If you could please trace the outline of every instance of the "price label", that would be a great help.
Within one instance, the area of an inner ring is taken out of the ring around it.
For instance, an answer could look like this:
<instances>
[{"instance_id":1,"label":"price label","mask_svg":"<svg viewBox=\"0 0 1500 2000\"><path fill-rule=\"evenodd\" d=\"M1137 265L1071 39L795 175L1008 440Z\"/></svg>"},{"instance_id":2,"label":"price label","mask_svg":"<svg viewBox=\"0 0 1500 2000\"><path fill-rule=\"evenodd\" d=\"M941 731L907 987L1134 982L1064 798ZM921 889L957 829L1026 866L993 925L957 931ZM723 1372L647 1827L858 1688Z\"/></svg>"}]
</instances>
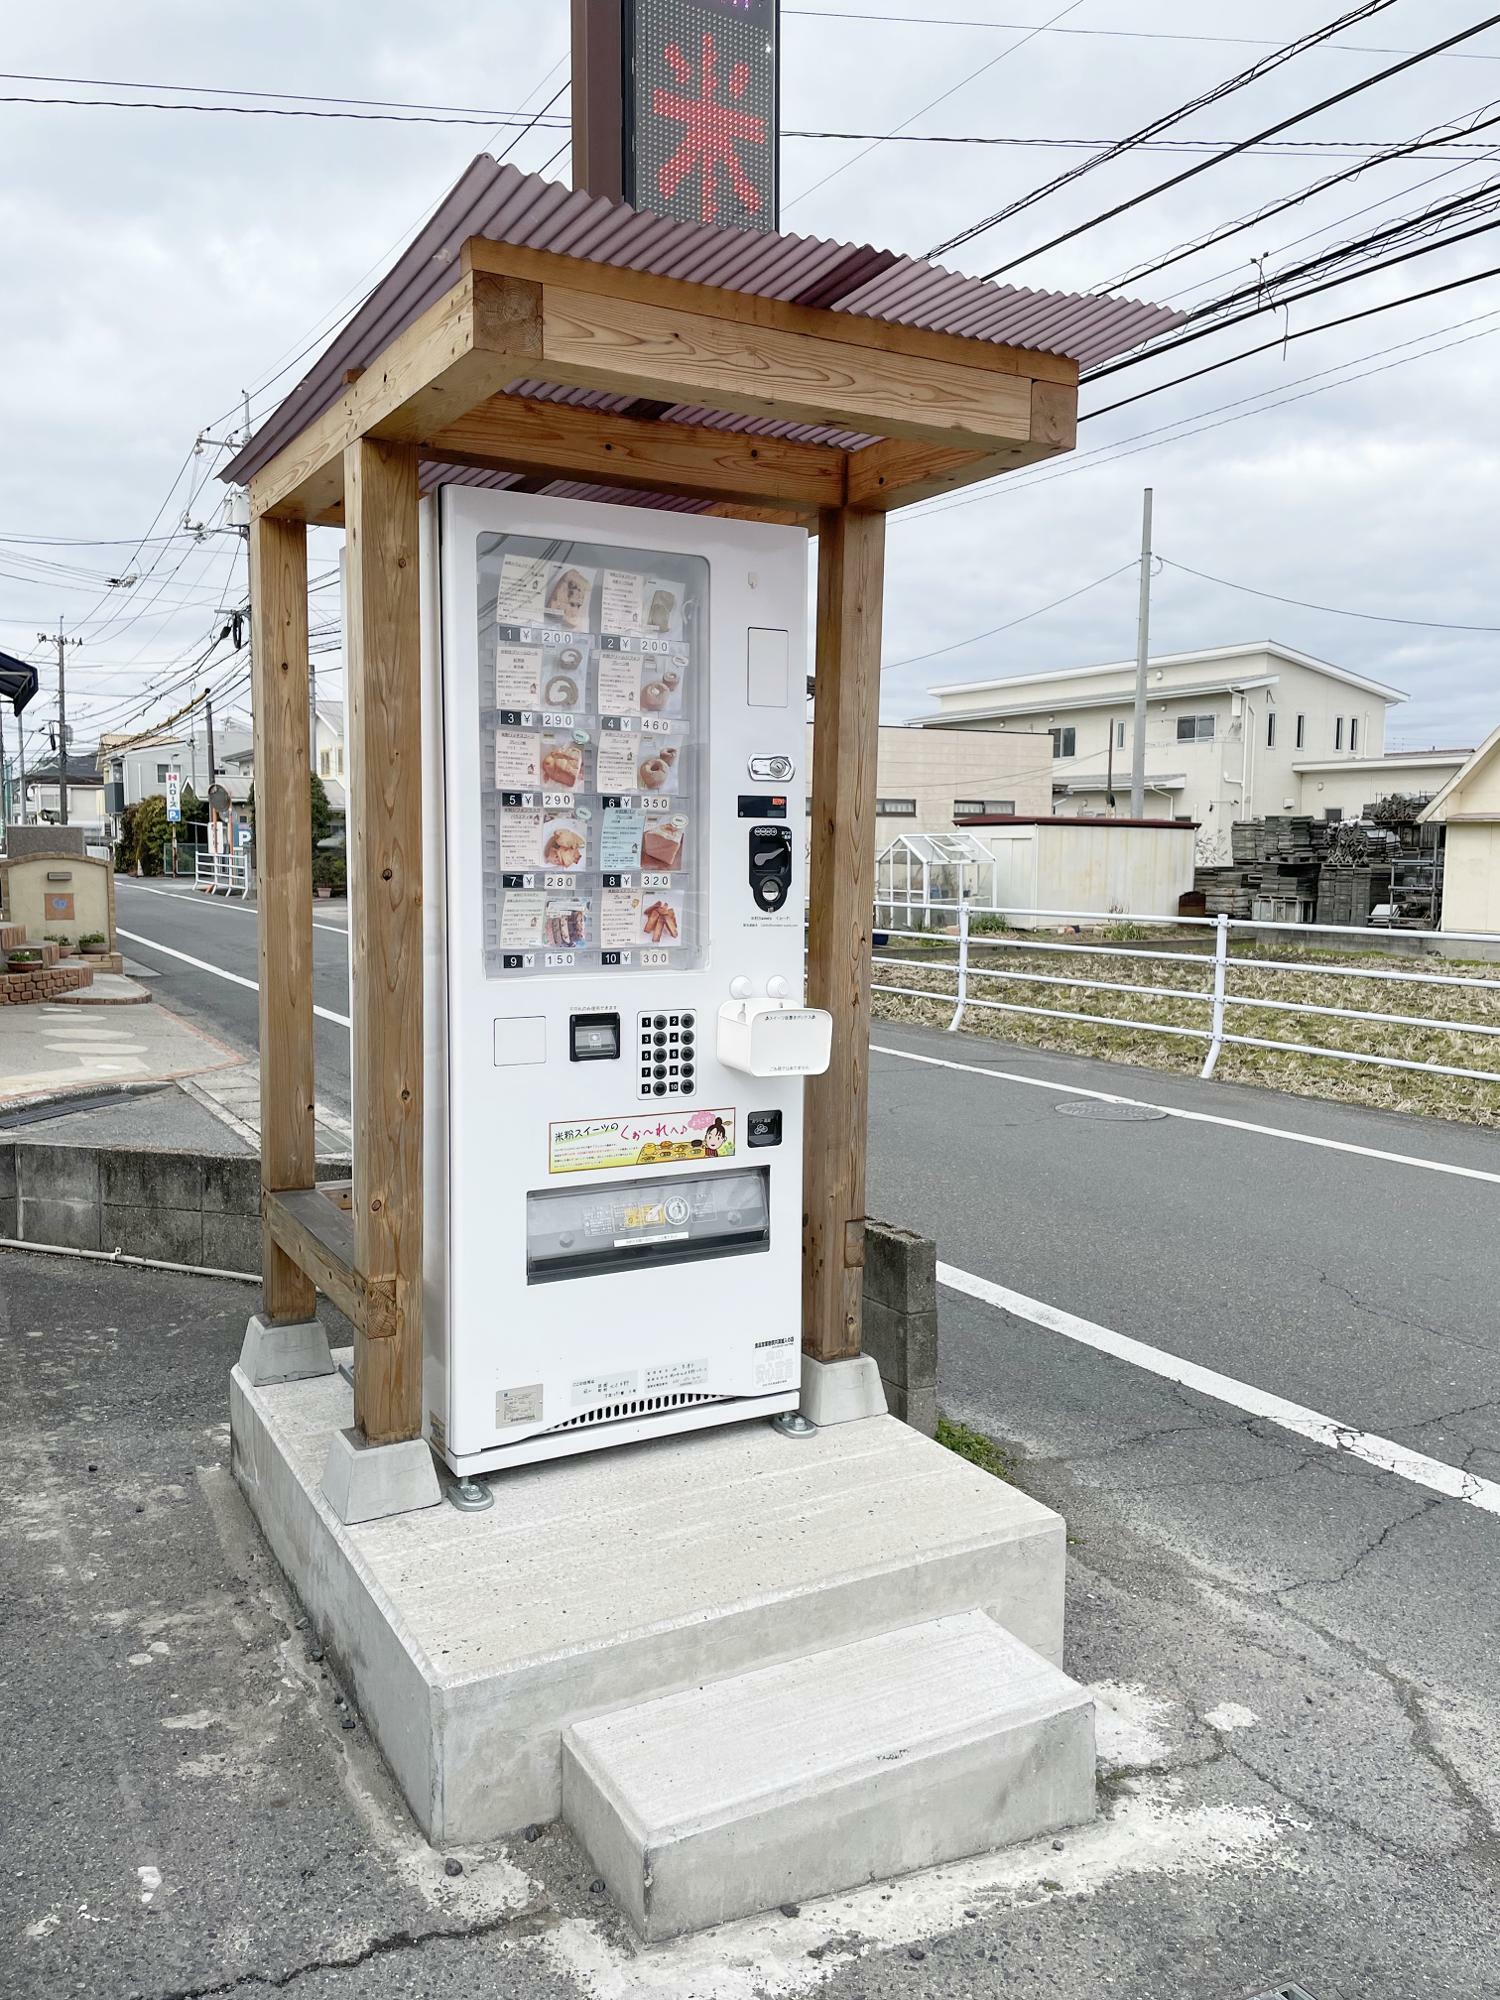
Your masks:
<instances>
[{"instance_id":1,"label":"price label","mask_svg":"<svg viewBox=\"0 0 1500 2000\"><path fill-rule=\"evenodd\" d=\"M570 950L566 952L549 952L544 955L544 966L549 969L559 969L571 967L576 963L576 954Z\"/></svg>"},{"instance_id":2,"label":"price label","mask_svg":"<svg viewBox=\"0 0 1500 2000\"><path fill-rule=\"evenodd\" d=\"M581 635L560 627L496 624L497 642L513 645L556 646L570 644L582 647L587 644L587 635Z\"/></svg>"},{"instance_id":3,"label":"price label","mask_svg":"<svg viewBox=\"0 0 1500 2000\"><path fill-rule=\"evenodd\" d=\"M640 885L643 891L669 889L671 885L671 873L642 873Z\"/></svg>"},{"instance_id":4,"label":"price label","mask_svg":"<svg viewBox=\"0 0 1500 2000\"><path fill-rule=\"evenodd\" d=\"M643 949L638 956L641 969L654 969L668 966L670 962L670 954L665 950L651 950Z\"/></svg>"},{"instance_id":5,"label":"price label","mask_svg":"<svg viewBox=\"0 0 1500 2000\"><path fill-rule=\"evenodd\" d=\"M507 872L502 875L502 888L509 890L522 890L531 889L536 886L536 876L532 873L523 873ZM553 886L549 881L548 886Z\"/></svg>"},{"instance_id":6,"label":"price label","mask_svg":"<svg viewBox=\"0 0 1500 2000\"><path fill-rule=\"evenodd\" d=\"M604 811L615 810L628 810L633 809L635 802L631 795L606 793L602 797L602 807Z\"/></svg>"},{"instance_id":7,"label":"price label","mask_svg":"<svg viewBox=\"0 0 1500 2000\"><path fill-rule=\"evenodd\" d=\"M501 803L503 807L516 808L533 808L536 803L536 795L532 792L508 792L501 792Z\"/></svg>"},{"instance_id":8,"label":"price label","mask_svg":"<svg viewBox=\"0 0 1500 2000\"><path fill-rule=\"evenodd\" d=\"M601 955L601 965L607 967L629 966L632 961L632 954L628 951L603 951Z\"/></svg>"},{"instance_id":9,"label":"price label","mask_svg":"<svg viewBox=\"0 0 1500 2000\"><path fill-rule=\"evenodd\" d=\"M508 970L531 969L535 963L535 953L507 953L503 955L502 961L503 969Z\"/></svg>"},{"instance_id":10,"label":"price label","mask_svg":"<svg viewBox=\"0 0 1500 2000\"><path fill-rule=\"evenodd\" d=\"M543 793L542 804L547 808L572 809L576 803L574 794L566 791L548 790Z\"/></svg>"},{"instance_id":11,"label":"price label","mask_svg":"<svg viewBox=\"0 0 1500 2000\"><path fill-rule=\"evenodd\" d=\"M542 726L550 728L573 728L575 721L575 715L570 712L564 712L542 711Z\"/></svg>"},{"instance_id":12,"label":"price label","mask_svg":"<svg viewBox=\"0 0 1500 2000\"><path fill-rule=\"evenodd\" d=\"M627 873L605 873L602 879L604 888L612 888L631 889L634 885L633 876ZM642 887L649 886L649 878L642 876Z\"/></svg>"},{"instance_id":13,"label":"price label","mask_svg":"<svg viewBox=\"0 0 1500 2000\"><path fill-rule=\"evenodd\" d=\"M504 727L534 727L536 722L535 713L529 710L503 709L499 711L500 724Z\"/></svg>"},{"instance_id":14,"label":"price label","mask_svg":"<svg viewBox=\"0 0 1500 2000\"><path fill-rule=\"evenodd\" d=\"M673 727L672 722L662 717L645 716L639 719L639 727L642 733L659 734L671 734Z\"/></svg>"},{"instance_id":15,"label":"price label","mask_svg":"<svg viewBox=\"0 0 1500 2000\"><path fill-rule=\"evenodd\" d=\"M635 641L635 649L644 654L663 655L674 651L674 642L667 638L641 634Z\"/></svg>"},{"instance_id":16,"label":"price label","mask_svg":"<svg viewBox=\"0 0 1500 2000\"><path fill-rule=\"evenodd\" d=\"M549 873L544 877L543 888L548 891L569 892L577 888L577 879L574 875Z\"/></svg>"}]
</instances>

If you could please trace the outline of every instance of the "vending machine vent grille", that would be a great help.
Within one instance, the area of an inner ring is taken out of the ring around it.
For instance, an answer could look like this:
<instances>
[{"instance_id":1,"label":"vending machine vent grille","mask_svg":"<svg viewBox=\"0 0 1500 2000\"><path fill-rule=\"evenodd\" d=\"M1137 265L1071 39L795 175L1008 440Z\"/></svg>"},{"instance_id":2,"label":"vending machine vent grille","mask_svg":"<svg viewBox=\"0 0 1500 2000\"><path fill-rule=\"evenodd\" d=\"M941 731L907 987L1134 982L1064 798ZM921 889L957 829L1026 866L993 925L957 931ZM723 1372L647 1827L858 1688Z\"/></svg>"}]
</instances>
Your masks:
<instances>
[{"instance_id":1,"label":"vending machine vent grille","mask_svg":"<svg viewBox=\"0 0 1500 2000\"><path fill-rule=\"evenodd\" d=\"M695 1405L727 1400L720 1396L690 1393L670 1393L601 1405L550 1427L550 1431L563 1431Z\"/></svg>"}]
</instances>

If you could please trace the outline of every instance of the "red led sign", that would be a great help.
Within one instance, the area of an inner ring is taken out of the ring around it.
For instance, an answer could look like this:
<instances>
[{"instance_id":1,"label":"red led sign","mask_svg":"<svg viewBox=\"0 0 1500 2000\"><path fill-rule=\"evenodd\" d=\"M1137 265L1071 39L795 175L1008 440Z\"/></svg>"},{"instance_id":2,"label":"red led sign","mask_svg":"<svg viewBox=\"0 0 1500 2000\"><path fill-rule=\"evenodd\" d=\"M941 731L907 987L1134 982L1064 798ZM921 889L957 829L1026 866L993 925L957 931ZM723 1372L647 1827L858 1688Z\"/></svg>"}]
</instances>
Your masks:
<instances>
[{"instance_id":1,"label":"red led sign","mask_svg":"<svg viewBox=\"0 0 1500 2000\"><path fill-rule=\"evenodd\" d=\"M625 195L636 207L680 219L766 230L777 228L778 182L778 0L628 0L623 50L626 71Z\"/></svg>"}]
</instances>

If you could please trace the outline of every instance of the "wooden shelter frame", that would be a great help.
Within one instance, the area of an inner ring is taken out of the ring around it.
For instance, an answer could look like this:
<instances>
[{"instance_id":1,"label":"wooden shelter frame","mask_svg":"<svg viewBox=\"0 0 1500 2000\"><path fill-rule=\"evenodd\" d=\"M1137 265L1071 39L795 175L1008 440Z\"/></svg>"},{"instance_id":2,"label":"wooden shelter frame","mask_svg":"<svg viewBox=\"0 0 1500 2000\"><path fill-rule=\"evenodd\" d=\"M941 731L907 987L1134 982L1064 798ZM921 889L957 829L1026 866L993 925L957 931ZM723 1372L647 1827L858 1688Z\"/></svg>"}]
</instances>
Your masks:
<instances>
[{"instance_id":1,"label":"wooden shelter frame","mask_svg":"<svg viewBox=\"0 0 1500 2000\"><path fill-rule=\"evenodd\" d=\"M354 1322L355 1423L372 1445L422 1434L423 938L418 514L421 467L450 464L694 498L717 515L803 524L819 538L807 998L834 1015L833 1061L808 1087L804 1175L804 1352L831 1361L860 1352L875 819L885 514L1073 448L1078 367L1064 357L676 280L474 237L465 244L457 282L252 478L250 542L258 828L264 1317L275 1324L309 1319L320 1289ZM307 524L345 528L354 1140L350 1207L315 1189ZM658 418L675 405L840 429L875 441L850 449ZM615 413L506 392L519 381L601 389L633 401Z\"/></svg>"}]
</instances>

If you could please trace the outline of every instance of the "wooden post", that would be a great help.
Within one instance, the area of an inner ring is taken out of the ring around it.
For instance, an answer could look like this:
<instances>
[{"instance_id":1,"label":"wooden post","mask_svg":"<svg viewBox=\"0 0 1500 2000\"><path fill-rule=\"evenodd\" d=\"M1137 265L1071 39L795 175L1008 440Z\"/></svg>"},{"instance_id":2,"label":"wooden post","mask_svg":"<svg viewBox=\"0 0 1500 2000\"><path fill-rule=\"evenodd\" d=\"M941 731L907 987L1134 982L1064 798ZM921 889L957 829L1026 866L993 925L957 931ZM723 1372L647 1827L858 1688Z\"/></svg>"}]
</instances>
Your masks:
<instances>
[{"instance_id":1,"label":"wooden post","mask_svg":"<svg viewBox=\"0 0 1500 2000\"><path fill-rule=\"evenodd\" d=\"M302 522L263 515L252 521L249 538L252 614L254 749L257 784L256 839L259 923L259 1012L262 1189L274 1192L311 1188L315 1181L311 838L308 715L309 668L306 527ZM263 1315L270 1323L309 1320L315 1312L315 1286L263 1228Z\"/></svg>"},{"instance_id":2,"label":"wooden post","mask_svg":"<svg viewBox=\"0 0 1500 2000\"><path fill-rule=\"evenodd\" d=\"M808 1084L806 1101L803 1350L820 1361L843 1358L860 1352L861 1283L864 1248L871 933L873 908L884 541L884 516L845 508L826 511L820 521L809 903L808 1002L831 1010L834 1022L831 1067Z\"/></svg>"},{"instance_id":3,"label":"wooden post","mask_svg":"<svg viewBox=\"0 0 1500 2000\"><path fill-rule=\"evenodd\" d=\"M346 666L349 707L354 1152L353 1197L356 1270L367 1284L392 1287L393 1311L362 1315L355 1346L355 1420L370 1444L393 1442L422 1434L422 1386L422 808L417 456L413 447L364 438L351 442L344 455L347 580Z\"/></svg>"}]
</instances>

